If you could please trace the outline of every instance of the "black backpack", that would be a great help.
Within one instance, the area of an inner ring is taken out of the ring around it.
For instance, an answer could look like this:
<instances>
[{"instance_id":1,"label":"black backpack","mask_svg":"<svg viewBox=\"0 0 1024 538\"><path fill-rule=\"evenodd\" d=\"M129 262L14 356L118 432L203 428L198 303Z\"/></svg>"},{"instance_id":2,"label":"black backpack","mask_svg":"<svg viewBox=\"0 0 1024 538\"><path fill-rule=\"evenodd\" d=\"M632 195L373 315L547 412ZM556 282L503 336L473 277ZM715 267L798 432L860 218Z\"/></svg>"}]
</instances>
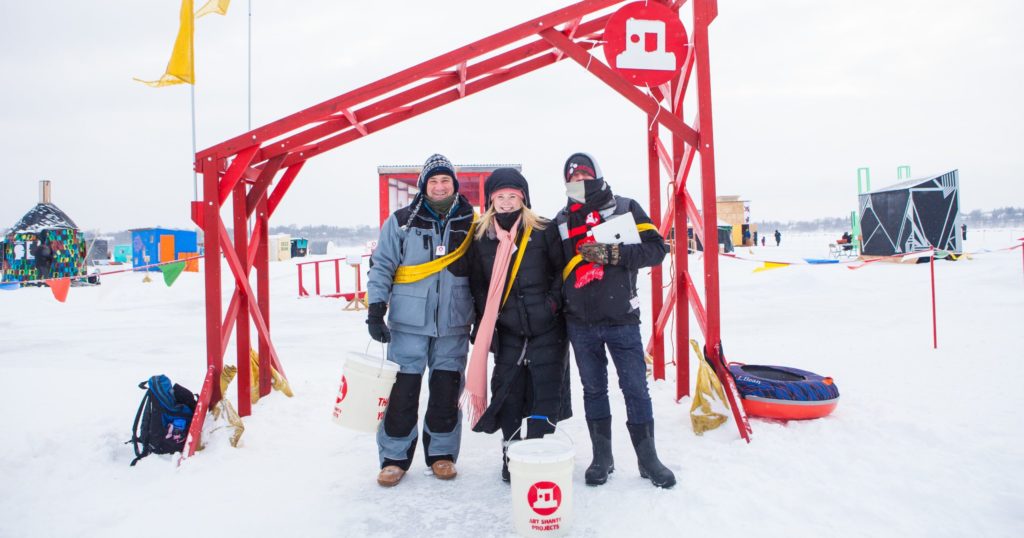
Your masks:
<instances>
[{"instance_id":1,"label":"black backpack","mask_svg":"<svg viewBox=\"0 0 1024 538\"><path fill-rule=\"evenodd\" d=\"M150 454L170 454L183 450L198 398L189 390L177 384L173 384L165 375L158 375L140 383L139 388L146 391L135 417L132 432L132 439L127 443L132 443L136 457L129 465L134 466L139 460Z\"/></svg>"}]
</instances>

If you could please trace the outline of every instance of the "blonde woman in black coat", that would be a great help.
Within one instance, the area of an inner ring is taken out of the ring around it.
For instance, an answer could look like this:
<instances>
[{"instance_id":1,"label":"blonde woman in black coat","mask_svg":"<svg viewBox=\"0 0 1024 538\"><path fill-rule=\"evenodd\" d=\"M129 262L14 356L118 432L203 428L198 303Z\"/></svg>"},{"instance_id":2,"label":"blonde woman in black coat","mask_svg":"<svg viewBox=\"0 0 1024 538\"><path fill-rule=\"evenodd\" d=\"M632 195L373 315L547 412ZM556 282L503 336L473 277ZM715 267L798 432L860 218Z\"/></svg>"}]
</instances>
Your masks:
<instances>
[{"instance_id":1,"label":"blonde woman in black coat","mask_svg":"<svg viewBox=\"0 0 1024 538\"><path fill-rule=\"evenodd\" d=\"M500 300L489 349L494 355L494 365L490 382L491 401L472 430L491 434L500 429L503 436L503 455L508 442L521 437L517 430L524 429L527 438L537 438L553 431L554 424L571 416L568 383L568 344L561 308L562 270L565 264L558 230L548 220L538 216L531 210L527 181L516 169L499 167L485 182L486 209L478 225L471 253L470 283L478 315L484 314L499 246L494 224L509 232L515 226L513 238L515 248L510 256L504 284L500 290ZM502 479L509 481L507 463L503 456ZM531 416L542 416L548 419L531 419L523 426L523 419Z\"/></svg>"}]
</instances>

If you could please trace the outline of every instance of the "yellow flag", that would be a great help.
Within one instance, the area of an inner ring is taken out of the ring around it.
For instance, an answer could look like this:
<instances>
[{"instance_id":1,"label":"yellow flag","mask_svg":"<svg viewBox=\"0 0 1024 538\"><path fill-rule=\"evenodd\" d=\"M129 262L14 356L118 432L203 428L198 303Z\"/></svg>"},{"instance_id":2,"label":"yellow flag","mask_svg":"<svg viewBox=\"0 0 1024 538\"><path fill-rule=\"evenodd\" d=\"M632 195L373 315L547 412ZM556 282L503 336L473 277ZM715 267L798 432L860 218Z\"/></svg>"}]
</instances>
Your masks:
<instances>
[{"instance_id":1,"label":"yellow flag","mask_svg":"<svg viewBox=\"0 0 1024 538\"><path fill-rule=\"evenodd\" d=\"M194 67L193 44L194 22L192 0L182 0L180 15L180 27L165 74L157 81L145 81L134 77L134 79L151 87L160 87L177 84L194 84Z\"/></svg>"},{"instance_id":2,"label":"yellow flag","mask_svg":"<svg viewBox=\"0 0 1024 538\"><path fill-rule=\"evenodd\" d=\"M762 266L755 269L753 272L759 272L786 267L791 264L786 263L774 262L763 262Z\"/></svg>"},{"instance_id":3,"label":"yellow flag","mask_svg":"<svg viewBox=\"0 0 1024 538\"><path fill-rule=\"evenodd\" d=\"M226 15L231 0L208 0L206 4L199 9L195 14L195 19L198 19L206 15L213 13L221 15Z\"/></svg>"}]
</instances>

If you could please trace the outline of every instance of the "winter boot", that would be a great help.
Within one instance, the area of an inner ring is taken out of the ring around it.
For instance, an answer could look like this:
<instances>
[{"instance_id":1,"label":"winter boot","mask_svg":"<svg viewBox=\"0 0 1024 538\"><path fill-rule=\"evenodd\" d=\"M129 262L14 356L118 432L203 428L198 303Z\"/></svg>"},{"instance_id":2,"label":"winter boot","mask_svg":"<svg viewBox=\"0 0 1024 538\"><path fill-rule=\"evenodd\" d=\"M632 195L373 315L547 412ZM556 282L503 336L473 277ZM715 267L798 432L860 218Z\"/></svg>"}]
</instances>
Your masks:
<instances>
[{"instance_id":1,"label":"winter boot","mask_svg":"<svg viewBox=\"0 0 1024 538\"><path fill-rule=\"evenodd\" d=\"M585 472L585 484L594 486L605 484L609 476L614 470L611 442L611 417L599 420L587 421L588 427L593 449L593 458L592 462Z\"/></svg>"},{"instance_id":2,"label":"winter boot","mask_svg":"<svg viewBox=\"0 0 1024 538\"><path fill-rule=\"evenodd\" d=\"M637 455L640 475L644 478L649 478L656 487L671 488L676 482L674 474L660 462L656 452L654 441L654 421L643 424L626 424Z\"/></svg>"},{"instance_id":3,"label":"winter boot","mask_svg":"<svg viewBox=\"0 0 1024 538\"><path fill-rule=\"evenodd\" d=\"M502 444L503 462L501 470L501 477L502 481L507 483L510 482L510 473L508 467L508 456L507 458L508 442L503 441Z\"/></svg>"}]
</instances>

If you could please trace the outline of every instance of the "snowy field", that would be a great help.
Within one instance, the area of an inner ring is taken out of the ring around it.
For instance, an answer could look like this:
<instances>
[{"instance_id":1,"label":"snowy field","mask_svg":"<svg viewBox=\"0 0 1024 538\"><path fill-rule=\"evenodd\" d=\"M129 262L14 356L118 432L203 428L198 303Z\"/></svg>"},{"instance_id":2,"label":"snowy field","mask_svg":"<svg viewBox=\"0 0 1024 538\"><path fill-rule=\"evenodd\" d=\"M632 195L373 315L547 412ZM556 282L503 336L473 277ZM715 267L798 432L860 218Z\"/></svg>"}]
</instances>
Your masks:
<instances>
[{"instance_id":1,"label":"snowy field","mask_svg":"<svg viewBox=\"0 0 1024 538\"><path fill-rule=\"evenodd\" d=\"M1020 432L1024 370L1024 279L1020 250L980 252L1012 246L1024 230L971 230L966 244L974 259L937 263L938 350L932 349L929 265L871 264L855 271L841 265L798 265L754 274L758 262L721 258L723 343L731 361L794 366L834 377L842 396L836 412L825 419L785 424L753 419L752 443L743 443L731 422L700 438L689 429L689 399L674 402L674 367L668 367L669 381L652 384L659 453L680 480L673 490L658 490L639 477L626 429L622 397L612 380L613 431L616 471L604 487L585 487L582 474L590 459L579 381L573 372L574 417L562 426L576 442L573 536L1024 536L1024 433ZM425 474L420 451L408 477L394 490L375 485L378 466L373 436L342 429L329 420L343 361L348 351L366 351L369 342L362 313L345 312L337 299L297 298L294 262L272 263L272 314L275 343L296 395L289 400L276 391L256 404L239 448L229 446L226 432L207 419L206 448L179 468L176 457L150 456L131 469L130 429L142 392L135 385L158 372L198 392L205 368L202 275L186 272L172 288L132 273L110 276L98 287L72 288L66 304L57 303L45 287L0 292L0 401L5 423L0 463L0 533L1 537L258 536L509 536L513 531L509 486L499 480L500 438L465 431L458 479L443 483ZM784 233L782 246L737 250L744 257L780 261L825 257L832 235ZM344 269L342 287L351 288L351 269Z\"/></svg>"}]
</instances>

